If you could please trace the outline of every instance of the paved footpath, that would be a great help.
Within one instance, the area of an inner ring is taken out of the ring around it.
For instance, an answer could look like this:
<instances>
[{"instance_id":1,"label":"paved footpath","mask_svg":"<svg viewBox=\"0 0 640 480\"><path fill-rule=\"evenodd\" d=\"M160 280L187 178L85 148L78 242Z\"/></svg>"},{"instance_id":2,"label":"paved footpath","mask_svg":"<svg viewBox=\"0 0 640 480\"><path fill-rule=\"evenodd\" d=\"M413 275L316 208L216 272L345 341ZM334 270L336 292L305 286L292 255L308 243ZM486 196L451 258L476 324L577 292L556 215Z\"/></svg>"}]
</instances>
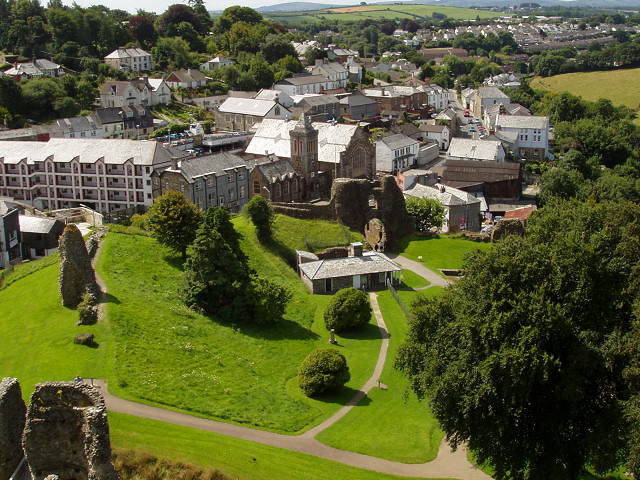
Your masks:
<instances>
[{"instance_id":1,"label":"paved footpath","mask_svg":"<svg viewBox=\"0 0 640 480\"><path fill-rule=\"evenodd\" d=\"M451 284L452 282L431 270L421 263L400 255L394 253L386 252L385 253L388 257L405 269L410 270L428 280L432 284L429 286L438 286L445 287Z\"/></svg>"},{"instance_id":2,"label":"paved footpath","mask_svg":"<svg viewBox=\"0 0 640 480\"><path fill-rule=\"evenodd\" d=\"M422 478L445 478L467 480L491 480L491 477L474 467L467 459L466 448L462 446L454 453L443 438L436 459L425 464L408 464L390 461L370 456L337 449L321 443L314 438L319 432L328 428L347 414L372 388L376 388L386 360L389 337L378 303L376 293L369 293L372 306L382 338L380 353L373 374L358 393L341 409L322 423L300 435L294 436L279 434L193 416L186 414L125 400L109 394L105 381L94 379L93 384L101 391L109 411L123 413L138 417L161 421L207 431L320 457L354 467L399 476ZM397 256L393 259L405 268L410 269L428 279L433 284L446 286L448 281L416 262ZM106 287L103 281L97 278L104 293ZM410 267L415 263L416 269Z\"/></svg>"}]
</instances>

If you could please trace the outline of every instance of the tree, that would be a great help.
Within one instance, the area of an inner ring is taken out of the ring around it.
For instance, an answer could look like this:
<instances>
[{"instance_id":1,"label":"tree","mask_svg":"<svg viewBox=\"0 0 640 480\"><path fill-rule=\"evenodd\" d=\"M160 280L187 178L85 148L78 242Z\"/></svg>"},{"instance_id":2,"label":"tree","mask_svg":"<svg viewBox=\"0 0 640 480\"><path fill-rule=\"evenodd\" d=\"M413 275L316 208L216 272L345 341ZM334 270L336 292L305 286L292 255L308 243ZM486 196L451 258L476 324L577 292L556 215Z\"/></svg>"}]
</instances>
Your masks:
<instances>
[{"instance_id":1,"label":"tree","mask_svg":"<svg viewBox=\"0 0 640 480\"><path fill-rule=\"evenodd\" d=\"M283 35L270 34L266 37L265 42L261 47L261 51L266 61L272 64L288 55L292 57L296 58L297 54L291 42Z\"/></svg>"},{"instance_id":2,"label":"tree","mask_svg":"<svg viewBox=\"0 0 640 480\"><path fill-rule=\"evenodd\" d=\"M156 29L163 35L167 34L167 29L172 25L176 25L182 22L187 22L191 24L198 33L203 33L202 26L198 17L189 6L182 4L174 4L169 7L158 19L156 22Z\"/></svg>"},{"instance_id":3,"label":"tree","mask_svg":"<svg viewBox=\"0 0 640 480\"><path fill-rule=\"evenodd\" d=\"M350 373L344 356L336 348L330 348L326 349L318 349L310 353L300 366L298 373L298 379L300 387L304 394L309 397L317 395L327 391L334 390L339 388L349 381L350 377Z\"/></svg>"},{"instance_id":4,"label":"tree","mask_svg":"<svg viewBox=\"0 0 640 480\"><path fill-rule=\"evenodd\" d=\"M342 289L335 293L327 305L324 312L324 320L327 330L333 329L338 332L350 329L360 329L371 321L372 309L368 297L364 292L353 287Z\"/></svg>"},{"instance_id":5,"label":"tree","mask_svg":"<svg viewBox=\"0 0 640 480\"><path fill-rule=\"evenodd\" d=\"M253 318L255 323L262 324L268 324L273 323L282 318L285 312L287 303L292 297L291 292L285 287L267 278L258 276L253 276L251 280L251 293L250 297L253 308Z\"/></svg>"},{"instance_id":6,"label":"tree","mask_svg":"<svg viewBox=\"0 0 640 480\"><path fill-rule=\"evenodd\" d=\"M253 77L256 83L259 88L270 88L274 81L274 73L268 63L264 60L256 59L250 64L249 72Z\"/></svg>"},{"instance_id":7,"label":"tree","mask_svg":"<svg viewBox=\"0 0 640 480\"><path fill-rule=\"evenodd\" d=\"M274 214L270 204L261 195L254 195L244 208L256 228L257 238L262 243L269 241L272 237L272 225L274 221Z\"/></svg>"},{"instance_id":8,"label":"tree","mask_svg":"<svg viewBox=\"0 0 640 480\"><path fill-rule=\"evenodd\" d=\"M155 29L152 21L146 15L135 15L129 19L127 27L132 36L136 39L141 46L146 46L150 45L154 38L155 34Z\"/></svg>"},{"instance_id":9,"label":"tree","mask_svg":"<svg viewBox=\"0 0 640 480\"><path fill-rule=\"evenodd\" d=\"M185 260L187 248L194 240L196 233L202 219L201 213L196 206L188 201L182 193L170 190L155 200L148 212L148 219L152 234L161 244L182 255Z\"/></svg>"},{"instance_id":10,"label":"tree","mask_svg":"<svg viewBox=\"0 0 640 480\"><path fill-rule=\"evenodd\" d=\"M441 203L434 199L427 198L409 197L405 202L408 214L416 217L416 231L427 231L434 227L440 228L442 225L444 213L444 208Z\"/></svg>"},{"instance_id":11,"label":"tree","mask_svg":"<svg viewBox=\"0 0 640 480\"><path fill-rule=\"evenodd\" d=\"M478 460L494 466L496 479L576 479L587 464L599 474L618 467L630 450L625 442L630 426L625 417L626 402L638 393L637 383L628 381L624 371L633 356L626 338L638 325L640 257L640 206L629 203L582 203L575 201L548 204L530 218L526 237L507 236L486 252L475 251L465 263L465 276L435 301L422 297L412 307L413 318L406 341L400 348L394 365L409 377L412 390L421 398L427 398L431 410L454 447L466 441ZM637 417L631 425L637 428Z\"/></svg>"}]
</instances>

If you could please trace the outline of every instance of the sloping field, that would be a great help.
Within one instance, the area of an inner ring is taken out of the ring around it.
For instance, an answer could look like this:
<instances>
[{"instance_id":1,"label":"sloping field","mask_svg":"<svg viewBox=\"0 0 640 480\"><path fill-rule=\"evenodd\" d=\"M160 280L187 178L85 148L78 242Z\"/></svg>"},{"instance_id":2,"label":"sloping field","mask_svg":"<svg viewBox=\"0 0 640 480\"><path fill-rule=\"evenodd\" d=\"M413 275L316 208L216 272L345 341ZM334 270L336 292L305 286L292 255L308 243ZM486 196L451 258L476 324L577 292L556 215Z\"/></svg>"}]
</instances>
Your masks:
<instances>
[{"instance_id":1,"label":"sloping field","mask_svg":"<svg viewBox=\"0 0 640 480\"><path fill-rule=\"evenodd\" d=\"M403 5L374 5L343 7L333 8L313 11L272 13L264 14L268 18L280 22L286 22L291 24L312 23L324 20L359 21L367 19L386 20L409 18L415 20L423 20L427 18L431 18L434 12L442 14L454 19L474 19L478 17L482 19L493 18L505 15L499 12L492 12L480 10L451 7L424 5Z\"/></svg>"}]
</instances>

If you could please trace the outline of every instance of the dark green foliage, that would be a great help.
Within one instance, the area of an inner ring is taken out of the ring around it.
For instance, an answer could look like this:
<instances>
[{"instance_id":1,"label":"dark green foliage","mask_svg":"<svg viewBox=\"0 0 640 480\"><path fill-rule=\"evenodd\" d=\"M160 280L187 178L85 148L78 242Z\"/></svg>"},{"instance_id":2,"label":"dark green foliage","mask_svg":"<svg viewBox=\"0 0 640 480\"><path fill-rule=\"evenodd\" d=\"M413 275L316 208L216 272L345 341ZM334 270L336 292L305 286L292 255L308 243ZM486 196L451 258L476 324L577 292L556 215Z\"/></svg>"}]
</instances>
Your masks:
<instances>
[{"instance_id":1,"label":"dark green foliage","mask_svg":"<svg viewBox=\"0 0 640 480\"><path fill-rule=\"evenodd\" d=\"M416 231L425 231L429 230L433 227L439 227L442 225L444 213L444 208L441 203L434 199L413 197L409 197L405 202L408 214L416 217Z\"/></svg>"},{"instance_id":2,"label":"dark green foliage","mask_svg":"<svg viewBox=\"0 0 640 480\"><path fill-rule=\"evenodd\" d=\"M193 242L198 228L202 219L202 215L196 206L188 201L182 193L170 190L155 200L148 212L148 223L154 236L159 242L174 251L182 254L185 259L187 247Z\"/></svg>"},{"instance_id":3,"label":"dark green foliage","mask_svg":"<svg viewBox=\"0 0 640 480\"><path fill-rule=\"evenodd\" d=\"M353 287L349 287L336 292L328 303L324 313L324 320L327 330L333 329L337 332L353 329L360 329L371 321L372 309L367 294Z\"/></svg>"},{"instance_id":4,"label":"dark green foliage","mask_svg":"<svg viewBox=\"0 0 640 480\"><path fill-rule=\"evenodd\" d=\"M332 348L326 349L318 349L314 351L304 360L299 369L298 374L298 379L300 387L304 394L309 397L321 394L321 393L339 388L349 381L350 377L349 369L347 365L345 357L336 349Z\"/></svg>"},{"instance_id":5,"label":"dark green foliage","mask_svg":"<svg viewBox=\"0 0 640 480\"><path fill-rule=\"evenodd\" d=\"M297 54L291 42L283 35L270 34L266 37L264 45L261 47L261 51L266 61L272 64L288 55L296 58Z\"/></svg>"},{"instance_id":6,"label":"dark green foliage","mask_svg":"<svg viewBox=\"0 0 640 480\"><path fill-rule=\"evenodd\" d=\"M274 214L270 204L261 195L256 195L246 204L245 209L256 229L258 240L262 243L268 242L272 237L272 226L274 219Z\"/></svg>"},{"instance_id":7,"label":"dark green foliage","mask_svg":"<svg viewBox=\"0 0 640 480\"><path fill-rule=\"evenodd\" d=\"M236 257L242 262L246 262L245 256L240 247L239 242L240 235L235 230L230 220L230 215L225 206L221 206L218 208L209 208L206 215L205 221L210 227L212 229L218 232L231 249Z\"/></svg>"},{"instance_id":8,"label":"dark green foliage","mask_svg":"<svg viewBox=\"0 0 640 480\"><path fill-rule=\"evenodd\" d=\"M251 302L253 306L253 318L255 323L262 324L274 323L284 315L287 303L291 298L291 292L285 287L264 277L254 276L251 280Z\"/></svg>"},{"instance_id":9,"label":"dark green foliage","mask_svg":"<svg viewBox=\"0 0 640 480\"><path fill-rule=\"evenodd\" d=\"M574 201L550 204L530 218L526 237L510 236L495 244L491 250L473 253L465 265L466 275L437 300L419 299L415 304L408 339L399 350L395 365L410 378L411 388L421 397L427 398L432 411L454 446L467 441L479 461L494 465L496 479L575 479L588 464L599 473L618 468L634 445L626 443L629 426L624 414L633 415L626 402L637 398L638 386L624 373L631 360L637 364L637 349L628 349L629 332L637 330L640 277L640 206L629 203L581 203ZM637 416L631 425L637 430Z\"/></svg>"}]
</instances>

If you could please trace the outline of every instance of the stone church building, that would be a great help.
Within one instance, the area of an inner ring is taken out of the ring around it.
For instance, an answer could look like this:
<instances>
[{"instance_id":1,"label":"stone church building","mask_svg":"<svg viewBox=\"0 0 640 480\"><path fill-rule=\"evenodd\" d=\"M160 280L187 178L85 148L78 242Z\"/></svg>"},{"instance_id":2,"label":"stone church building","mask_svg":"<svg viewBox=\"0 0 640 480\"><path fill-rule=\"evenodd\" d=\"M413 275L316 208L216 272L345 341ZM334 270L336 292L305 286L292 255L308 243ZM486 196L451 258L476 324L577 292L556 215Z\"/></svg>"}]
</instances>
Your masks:
<instances>
[{"instance_id":1,"label":"stone church building","mask_svg":"<svg viewBox=\"0 0 640 480\"><path fill-rule=\"evenodd\" d=\"M319 196L321 191L327 191L335 178L357 178L373 180L376 172L375 145L371 143L363 130L356 125L348 125L335 123L311 122L310 118L303 114L298 121L271 119L264 119L246 150L246 154L255 156L274 155L282 159L288 159L301 178L302 188L302 197L306 199Z\"/></svg>"}]
</instances>

